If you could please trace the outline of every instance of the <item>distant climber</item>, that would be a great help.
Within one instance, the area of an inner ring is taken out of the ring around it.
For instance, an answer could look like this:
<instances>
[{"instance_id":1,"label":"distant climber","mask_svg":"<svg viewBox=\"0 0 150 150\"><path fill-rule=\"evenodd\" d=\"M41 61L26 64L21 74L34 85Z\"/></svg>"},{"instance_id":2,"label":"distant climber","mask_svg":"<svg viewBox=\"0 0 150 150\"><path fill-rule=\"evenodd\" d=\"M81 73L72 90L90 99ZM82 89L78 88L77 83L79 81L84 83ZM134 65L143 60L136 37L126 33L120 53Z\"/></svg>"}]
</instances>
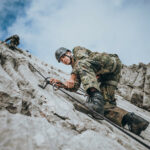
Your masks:
<instances>
[{"instance_id":1,"label":"distant climber","mask_svg":"<svg viewBox=\"0 0 150 150\"><path fill-rule=\"evenodd\" d=\"M13 35L11 36L4 41L4 42L8 42L9 40L9 43L7 43L9 48L13 50L16 50L14 49L18 47L17 46L21 43L20 42L19 43L20 39L18 35Z\"/></svg>"},{"instance_id":2,"label":"distant climber","mask_svg":"<svg viewBox=\"0 0 150 150\"><path fill-rule=\"evenodd\" d=\"M78 46L74 48L72 52L70 50L63 47L59 48L55 53L56 59L64 64L72 66L72 70L70 79L63 84L68 88L65 89L74 92L72 91L77 91L80 86L81 82L88 95L89 95L89 99L87 103L86 102L86 106L106 117L112 121L120 126L123 126L128 125L130 130L134 133L138 135L149 126L149 122L137 115L133 113L128 112L125 110L116 106L115 91L120 78L120 74L122 66L122 64L117 54L109 54L105 53L93 52L90 50L83 47ZM60 81L54 78L49 81L53 84L58 84Z\"/></svg>"}]
</instances>

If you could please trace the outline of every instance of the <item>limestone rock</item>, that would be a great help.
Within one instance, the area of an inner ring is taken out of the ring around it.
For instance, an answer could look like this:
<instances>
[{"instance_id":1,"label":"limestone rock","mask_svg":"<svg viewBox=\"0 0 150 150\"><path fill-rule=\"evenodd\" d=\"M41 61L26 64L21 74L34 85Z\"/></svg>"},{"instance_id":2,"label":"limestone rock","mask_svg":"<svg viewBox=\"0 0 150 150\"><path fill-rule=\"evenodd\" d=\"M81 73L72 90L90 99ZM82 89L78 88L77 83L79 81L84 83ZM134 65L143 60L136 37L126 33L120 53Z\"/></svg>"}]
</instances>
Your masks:
<instances>
[{"instance_id":1,"label":"limestone rock","mask_svg":"<svg viewBox=\"0 0 150 150\"><path fill-rule=\"evenodd\" d=\"M121 77L120 82L118 86L118 90L117 93L121 96L128 100L132 103L140 107L150 111L150 63L146 65L141 63L138 65L126 66L124 65L121 73Z\"/></svg>"},{"instance_id":2,"label":"limestone rock","mask_svg":"<svg viewBox=\"0 0 150 150\"><path fill-rule=\"evenodd\" d=\"M104 121L99 123L82 113L75 110L72 99L60 91L54 91L51 85L47 86L44 90L39 87L38 84L43 84L44 79L39 74L33 67L33 66L37 69L46 77L54 77L62 81L66 79L68 75L56 68L41 61L27 52L19 50L20 51L13 51L8 49L7 45L0 44L0 150L81 150L79 149L86 150L114 150L118 149L125 150L142 150L145 148L126 135L116 129L116 128ZM149 92L147 88L149 87L149 70L147 70L144 90L148 92L143 93L139 90L143 83L134 79L126 78L124 81L122 77L122 84L120 84L120 94L121 94L130 100L130 98L135 99L137 92L144 97L144 102L147 106L148 97L144 96ZM138 112L142 115L150 122L150 112L144 112L139 108L133 109L135 106L124 100L121 101L121 98L117 98L121 105L124 101L128 104L120 106L121 107L134 110L135 113ZM84 96L80 96L75 93L68 93L82 102L86 100ZM129 82L131 86L134 82L138 90L134 92L132 87L127 88ZM141 78L142 74L142 69L140 75L135 71L132 76ZM128 73L132 74L132 69L129 70L125 67ZM150 143L149 137L144 140ZM126 94L130 93L129 96Z\"/></svg>"}]
</instances>

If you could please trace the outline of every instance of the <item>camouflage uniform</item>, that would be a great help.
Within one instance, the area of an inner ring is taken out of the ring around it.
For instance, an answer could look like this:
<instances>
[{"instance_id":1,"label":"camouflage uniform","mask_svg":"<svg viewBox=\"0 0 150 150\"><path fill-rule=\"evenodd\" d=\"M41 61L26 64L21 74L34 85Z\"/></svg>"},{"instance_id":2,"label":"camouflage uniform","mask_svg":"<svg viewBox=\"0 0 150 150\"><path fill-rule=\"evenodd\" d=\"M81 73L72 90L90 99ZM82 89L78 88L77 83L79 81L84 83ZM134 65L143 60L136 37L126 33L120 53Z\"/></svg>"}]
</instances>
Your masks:
<instances>
[{"instance_id":1,"label":"camouflage uniform","mask_svg":"<svg viewBox=\"0 0 150 150\"><path fill-rule=\"evenodd\" d=\"M19 44L19 36L18 35L14 35L10 37L5 40L4 42L6 42L10 40L10 43L8 44L9 48L11 48L13 51Z\"/></svg>"},{"instance_id":2,"label":"camouflage uniform","mask_svg":"<svg viewBox=\"0 0 150 150\"><path fill-rule=\"evenodd\" d=\"M115 97L114 98L116 88L120 78L120 73L122 66L121 62L117 55L115 54L100 53L96 52L92 52L89 50L85 48L78 46L73 49L73 53L74 63L72 66L72 74L76 74L77 77L74 88L68 90L73 91L77 91L80 86L81 82L86 92L89 88L93 87L102 92L102 94L105 100L104 111L104 115L111 120L117 124L121 126L122 124L122 119L128 112L116 106ZM98 80L97 76L99 76Z\"/></svg>"}]
</instances>

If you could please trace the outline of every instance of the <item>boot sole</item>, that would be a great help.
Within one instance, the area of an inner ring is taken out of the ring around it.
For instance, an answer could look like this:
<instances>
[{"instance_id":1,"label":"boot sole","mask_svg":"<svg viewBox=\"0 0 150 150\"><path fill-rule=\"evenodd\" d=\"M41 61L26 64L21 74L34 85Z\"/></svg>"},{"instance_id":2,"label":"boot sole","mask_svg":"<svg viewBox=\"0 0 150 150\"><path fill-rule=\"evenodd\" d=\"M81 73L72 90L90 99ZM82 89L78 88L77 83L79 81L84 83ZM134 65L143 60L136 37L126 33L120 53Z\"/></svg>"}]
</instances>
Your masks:
<instances>
[{"instance_id":1,"label":"boot sole","mask_svg":"<svg viewBox=\"0 0 150 150\"><path fill-rule=\"evenodd\" d=\"M146 129L148 127L149 123L148 121L146 124L145 122L144 128L143 126L142 131Z\"/></svg>"},{"instance_id":2,"label":"boot sole","mask_svg":"<svg viewBox=\"0 0 150 150\"><path fill-rule=\"evenodd\" d=\"M133 132L134 133L138 135L140 135L142 131L143 131L148 127L149 123L150 122L147 122L143 124L141 128L136 128L135 132L134 130L132 130Z\"/></svg>"}]
</instances>

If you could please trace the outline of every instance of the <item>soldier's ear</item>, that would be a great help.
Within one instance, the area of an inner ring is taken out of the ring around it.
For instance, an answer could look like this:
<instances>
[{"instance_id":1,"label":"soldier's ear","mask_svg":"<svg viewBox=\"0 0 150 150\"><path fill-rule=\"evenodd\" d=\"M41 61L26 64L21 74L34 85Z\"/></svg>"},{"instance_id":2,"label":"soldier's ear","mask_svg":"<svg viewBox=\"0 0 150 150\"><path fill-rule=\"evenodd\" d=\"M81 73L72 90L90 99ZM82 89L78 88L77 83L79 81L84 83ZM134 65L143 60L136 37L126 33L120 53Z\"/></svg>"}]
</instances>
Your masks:
<instances>
[{"instance_id":1,"label":"soldier's ear","mask_svg":"<svg viewBox=\"0 0 150 150\"><path fill-rule=\"evenodd\" d=\"M67 53L65 54L72 55L72 52L71 51L67 51Z\"/></svg>"}]
</instances>

